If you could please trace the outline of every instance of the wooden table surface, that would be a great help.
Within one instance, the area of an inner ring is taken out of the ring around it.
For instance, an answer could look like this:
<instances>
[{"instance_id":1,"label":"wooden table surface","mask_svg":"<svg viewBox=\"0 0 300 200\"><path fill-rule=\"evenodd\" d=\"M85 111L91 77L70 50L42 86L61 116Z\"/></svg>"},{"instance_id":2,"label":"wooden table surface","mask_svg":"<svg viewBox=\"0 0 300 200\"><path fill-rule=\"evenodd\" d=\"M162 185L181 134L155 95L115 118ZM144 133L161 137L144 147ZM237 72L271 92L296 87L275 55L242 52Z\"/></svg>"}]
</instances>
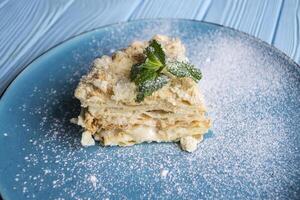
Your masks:
<instances>
[{"instance_id":1,"label":"wooden table surface","mask_svg":"<svg viewBox=\"0 0 300 200\"><path fill-rule=\"evenodd\" d=\"M55 45L73 36L92 29L113 23L144 18L180 18L193 19L216 23L243 31L261 39L273 45L285 53L300 64L300 0L144 0L39 0L0 0L0 94L22 69L35 58Z\"/></svg>"}]
</instances>

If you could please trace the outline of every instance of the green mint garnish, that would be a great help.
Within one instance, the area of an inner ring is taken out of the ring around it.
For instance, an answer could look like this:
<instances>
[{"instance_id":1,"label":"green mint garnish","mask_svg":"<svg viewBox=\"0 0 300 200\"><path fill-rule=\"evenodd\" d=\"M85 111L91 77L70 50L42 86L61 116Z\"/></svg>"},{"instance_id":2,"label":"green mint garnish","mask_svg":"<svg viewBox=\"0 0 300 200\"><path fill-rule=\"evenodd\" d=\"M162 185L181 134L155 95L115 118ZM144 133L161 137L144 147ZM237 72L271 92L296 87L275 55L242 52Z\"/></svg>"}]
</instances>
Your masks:
<instances>
[{"instance_id":1,"label":"green mint garnish","mask_svg":"<svg viewBox=\"0 0 300 200\"><path fill-rule=\"evenodd\" d=\"M144 63L144 68L151 69L156 71L161 70L164 68L165 64L165 54L161 46L156 40L152 40L149 45L145 50L144 52L147 57Z\"/></svg>"},{"instance_id":2,"label":"green mint garnish","mask_svg":"<svg viewBox=\"0 0 300 200\"><path fill-rule=\"evenodd\" d=\"M147 80L151 80L156 78L158 74L157 74L155 70L149 69L144 67L144 64L139 64L141 65L133 65L131 69L130 79L136 83L136 85L138 85L142 83Z\"/></svg>"},{"instance_id":3,"label":"green mint garnish","mask_svg":"<svg viewBox=\"0 0 300 200\"><path fill-rule=\"evenodd\" d=\"M188 77L192 78L195 82L197 82L202 78L202 74L200 70L200 69L195 68L192 64L184 62L174 61L168 61L166 66L168 71L175 76L180 77Z\"/></svg>"},{"instance_id":4,"label":"green mint garnish","mask_svg":"<svg viewBox=\"0 0 300 200\"><path fill-rule=\"evenodd\" d=\"M166 84L168 83L169 79L170 78L165 75L161 74L160 75L153 79L149 80L147 80L138 85L138 92L137 96L136 101L139 102L143 101L146 96L149 96L154 92L161 88Z\"/></svg>"},{"instance_id":5,"label":"green mint garnish","mask_svg":"<svg viewBox=\"0 0 300 200\"><path fill-rule=\"evenodd\" d=\"M193 66L192 64L185 62L180 62L175 60L169 61L171 60L166 61L166 56L160 44L155 40L151 40L148 47L145 49L144 54L147 56L143 63L136 64L132 66L130 76L131 81L134 81L137 86L137 96L136 101L139 102L143 101L146 96L150 96L154 92L158 90L168 83L170 79L167 75L171 76L171 74L177 77L188 77L192 78L197 83L202 77L201 71Z\"/></svg>"}]
</instances>

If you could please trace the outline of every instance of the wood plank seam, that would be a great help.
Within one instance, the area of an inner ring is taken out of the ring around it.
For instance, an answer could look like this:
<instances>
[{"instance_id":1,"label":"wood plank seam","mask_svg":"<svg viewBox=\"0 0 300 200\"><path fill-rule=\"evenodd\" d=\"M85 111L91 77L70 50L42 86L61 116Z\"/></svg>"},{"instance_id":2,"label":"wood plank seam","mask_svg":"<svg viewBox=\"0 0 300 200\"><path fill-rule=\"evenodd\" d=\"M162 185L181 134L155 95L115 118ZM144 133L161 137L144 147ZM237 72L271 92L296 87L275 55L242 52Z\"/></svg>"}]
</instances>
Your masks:
<instances>
[{"instance_id":1,"label":"wood plank seam","mask_svg":"<svg viewBox=\"0 0 300 200\"><path fill-rule=\"evenodd\" d=\"M275 38L278 30L280 18L281 18L282 10L283 10L284 0L281 0L281 3L279 11L276 22L275 28L272 34L272 37L271 44L274 45Z\"/></svg>"}]
</instances>

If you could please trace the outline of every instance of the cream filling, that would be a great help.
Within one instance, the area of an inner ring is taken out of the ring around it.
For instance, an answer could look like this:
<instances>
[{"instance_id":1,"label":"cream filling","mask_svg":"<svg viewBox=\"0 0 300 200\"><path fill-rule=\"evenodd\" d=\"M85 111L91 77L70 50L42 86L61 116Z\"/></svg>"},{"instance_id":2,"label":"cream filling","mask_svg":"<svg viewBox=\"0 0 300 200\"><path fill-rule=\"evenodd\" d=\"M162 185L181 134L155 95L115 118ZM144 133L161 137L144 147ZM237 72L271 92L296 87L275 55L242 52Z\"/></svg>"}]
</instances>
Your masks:
<instances>
[{"instance_id":1,"label":"cream filling","mask_svg":"<svg viewBox=\"0 0 300 200\"><path fill-rule=\"evenodd\" d=\"M98 131L94 136L95 140L100 140L104 146L113 146L117 145L122 146L129 146L145 142L163 142L180 141L182 149L191 152L197 149L197 144L202 141L204 135L208 129L204 127L190 128L177 128L165 130L159 130L155 127L140 125L136 127L126 131L116 130Z\"/></svg>"}]
</instances>

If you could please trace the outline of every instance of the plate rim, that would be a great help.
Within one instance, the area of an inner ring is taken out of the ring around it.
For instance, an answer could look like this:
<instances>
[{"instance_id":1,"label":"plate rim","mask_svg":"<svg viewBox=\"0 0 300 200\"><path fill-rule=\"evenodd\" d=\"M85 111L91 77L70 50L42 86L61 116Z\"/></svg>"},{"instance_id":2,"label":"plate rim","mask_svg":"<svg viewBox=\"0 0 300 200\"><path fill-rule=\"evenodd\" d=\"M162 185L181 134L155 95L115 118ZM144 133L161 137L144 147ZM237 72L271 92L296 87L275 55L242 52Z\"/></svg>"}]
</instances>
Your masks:
<instances>
[{"instance_id":1,"label":"plate rim","mask_svg":"<svg viewBox=\"0 0 300 200\"><path fill-rule=\"evenodd\" d=\"M76 34L50 47L50 48L43 52L38 55L34 58L27 64L24 65L20 71L16 73L12 79L3 90L4 91L0 91L0 105L7 92L12 86L15 82L22 74L25 70L29 68L31 64L32 64L50 52L64 44L86 34L101 30L110 27L141 22L158 22L169 21L174 22L178 21L198 23L206 24L215 26L233 31L243 35L269 48L270 48L281 56L290 63L294 65L295 65L298 70L300 69L300 62L299 64L284 52L273 45L268 43L265 41L255 36L240 30L234 29L236 28L226 26L212 22L208 22L201 20L194 19L178 18L144 18L142 19L136 19L118 22L111 23L94 28L82 32L78 34Z\"/></svg>"}]
</instances>

